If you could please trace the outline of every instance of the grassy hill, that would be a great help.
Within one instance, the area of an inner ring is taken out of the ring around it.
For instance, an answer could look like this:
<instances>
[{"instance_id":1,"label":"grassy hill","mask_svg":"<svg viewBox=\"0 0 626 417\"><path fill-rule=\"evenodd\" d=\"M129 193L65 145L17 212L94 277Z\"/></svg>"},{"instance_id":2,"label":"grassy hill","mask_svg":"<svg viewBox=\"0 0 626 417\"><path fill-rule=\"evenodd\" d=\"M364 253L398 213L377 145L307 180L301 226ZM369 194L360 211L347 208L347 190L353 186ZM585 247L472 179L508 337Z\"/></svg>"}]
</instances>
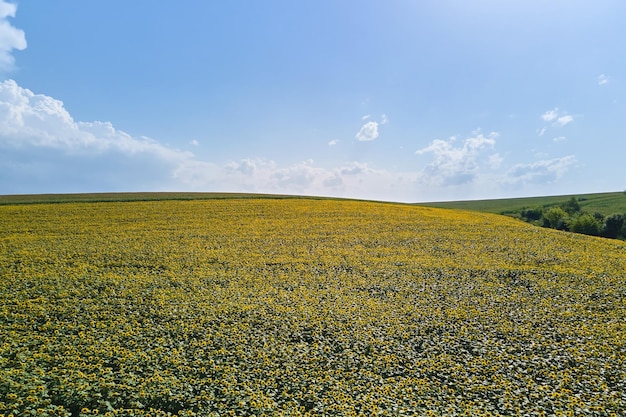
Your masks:
<instances>
[{"instance_id":1,"label":"grassy hill","mask_svg":"<svg viewBox=\"0 0 626 417\"><path fill-rule=\"evenodd\" d=\"M626 331L625 242L543 229L493 214L406 205L330 199L237 197L194 200L183 198L154 201L68 202L64 204L7 204L0 206L0 415L218 416L227 415L343 416L358 415L626 415Z\"/></svg>"},{"instance_id":2,"label":"grassy hill","mask_svg":"<svg viewBox=\"0 0 626 417\"><path fill-rule=\"evenodd\" d=\"M467 210L509 215L518 215L524 209L540 207L541 208L546 208L559 205L567 201L573 197L576 198L580 205L582 210L592 213L597 212L606 216L615 213L626 213L626 192L614 192L610 193L603 193L568 195L537 197L502 199L445 202L422 203L418 204L435 207Z\"/></svg>"}]
</instances>

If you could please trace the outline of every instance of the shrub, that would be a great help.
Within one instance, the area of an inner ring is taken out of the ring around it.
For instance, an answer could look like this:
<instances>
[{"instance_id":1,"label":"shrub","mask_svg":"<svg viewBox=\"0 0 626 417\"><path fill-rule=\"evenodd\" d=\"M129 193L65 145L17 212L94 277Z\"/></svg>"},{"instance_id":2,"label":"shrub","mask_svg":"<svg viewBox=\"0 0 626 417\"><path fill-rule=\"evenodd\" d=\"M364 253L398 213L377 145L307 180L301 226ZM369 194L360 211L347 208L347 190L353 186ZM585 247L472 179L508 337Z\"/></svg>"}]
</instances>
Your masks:
<instances>
[{"instance_id":1,"label":"shrub","mask_svg":"<svg viewBox=\"0 0 626 417\"><path fill-rule=\"evenodd\" d=\"M616 238L621 235L623 235L624 219L624 215L619 213L615 213L610 215L606 217L602 230L601 235L607 237L612 238Z\"/></svg>"},{"instance_id":2,"label":"shrub","mask_svg":"<svg viewBox=\"0 0 626 417\"><path fill-rule=\"evenodd\" d=\"M566 212L570 215L580 212L581 209L579 204L575 197L571 197L567 202L561 204L560 207Z\"/></svg>"},{"instance_id":3,"label":"shrub","mask_svg":"<svg viewBox=\"0 0 626 417\"><path fill-rule=\"evenodd\" d=\"M587 214L583 214L572 221L570 225L570 229L572 232L585 234L590 235L598 236L601 230L601 226L599 222L591 215Z\"/></svg>"},{"instance_id":4,"label":"shrub","mask_svg":"<svg viewBox=\"0 0 626 417\"><path fill-rule=\"evenodd\" d=\"M567 223L566 221L567 217L567 213L560 207L552 207L546 211L543 215L543 226L561 230L567 230Z\"/></svg>"},{"instance_id":5,"label":"shrub","mask_svg":"<svg viewBox=\"0 0 626 417\"><path fill-rule=\"evenodd\" d=\"M538 207L537 208L533 208L523 209L521 212L521 216L527 220L530 221L536 220L540 220L543 214L543 212L542 208Z\"/></svg>"}]
</instances>

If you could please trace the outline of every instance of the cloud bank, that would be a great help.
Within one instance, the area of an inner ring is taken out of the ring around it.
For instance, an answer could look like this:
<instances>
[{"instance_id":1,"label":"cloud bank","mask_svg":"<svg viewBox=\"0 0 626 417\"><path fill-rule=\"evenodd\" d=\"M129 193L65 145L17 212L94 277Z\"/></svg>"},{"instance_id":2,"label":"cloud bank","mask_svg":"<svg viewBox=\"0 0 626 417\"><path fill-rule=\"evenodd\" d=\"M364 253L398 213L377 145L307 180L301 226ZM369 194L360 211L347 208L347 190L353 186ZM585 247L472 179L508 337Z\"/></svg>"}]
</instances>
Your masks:
<instances>
[{"instance_id":1,"label":"cloud bank","mask_svg":"<svg viewBox=\"0 0 626 417\"><path fill-rule=\"evenodd\" d=\"M35 94L31 91L21 87L11 79L0 83L0 163L4 179L0 185L0 193L41 192L46 189L54 189L60 191L82 190L90 183L97 189L117 189L129 183L130 176L137 185L145 182L150 187L157 187L162 182L167 187L168 178L163 178L163 170L171 170L192 159L191 153L166 147L148 138L135 138L124 132L116 129L109 122L76 122L64 107L62 102L45 95ZM9 181L13 176L20 181Z\"/></svg>"},{"instance_id":2,"label":"cloud bank","mask_svg":"<svg viewBox=\"0 0 626 417\"><path fill-rule=\"evenodd\" d=\"M398 194L390 192L398 182L410 182L410 178L404 174L374 169L363 163L347 162L336 168L321 168L310 159L282 167L269 160L246 158L220 165L197 159L193 153L165 146L149 138L137 138L117 129L109 122L76 122L60 101L48 96L34 93L11 80L0 82L0 194L63 192L134 191L226 191L351 196L381 199L396 199Z\"/></svg>"},{"instance_id":3,"label":"cloud bank","mask_svg":"<svg viewBox=\"0 0 626 417\"><path fill-rule=\"evenodd\" d=\"M309 158L287 165L280 165L271 160L245 157L220 164L199 159L193 152L173 148L146 137L134 137L106 122L99 121L87 122L75 121L60 101L22 87L12 80L0 82L0 194L129 191L218 191L318 195L396 201L431 201L443 199L486 198L498 196L513 185L522 188L527 184L550 183L561 177L577 163L574 156L518 164L505 171L500 170L506 159L496 151L498 133L483 134L479 131L464 139L453 137L446 140L437 139L417 150L414 169L402 172L379 168L361 161L347 161L336 166L322 166ZM361 134L371 140L378 136L376 121L364 124ZM188 145L195 148L197 141L191 140Z\"/></svg>"}]
</instances>

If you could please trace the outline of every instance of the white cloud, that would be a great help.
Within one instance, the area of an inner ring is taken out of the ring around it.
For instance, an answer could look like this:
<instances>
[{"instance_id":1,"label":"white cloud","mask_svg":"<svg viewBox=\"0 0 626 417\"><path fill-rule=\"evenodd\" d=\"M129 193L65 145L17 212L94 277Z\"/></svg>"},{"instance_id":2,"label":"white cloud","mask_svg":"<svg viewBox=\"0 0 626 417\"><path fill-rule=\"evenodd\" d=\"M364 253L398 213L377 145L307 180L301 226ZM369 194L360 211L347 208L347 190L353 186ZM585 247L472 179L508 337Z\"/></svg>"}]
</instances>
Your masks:
<instances>
[{"instance_id":1,"label":"white cloud","mask_svg":"<svg viewBox=\"0 0 626 417\"><path fill-rule=\"evenodd\" d=\"M191 145L195 146L199 146L200 142L199 144L199 141L194 139L195 140L191 140L190 143Z\"/></svg>"},{"instance_id":2,"label":"white cloud","mask_svg":"<svg viewBox=\"0 0 626 417\"><path fill-rule=\"evenodd\" d=\"M387 124L389 120L386 114L382 114L381 117L381 124Z\"/></svg>"},{"instance_id":3,"label":"white cloud","mask_svg":"<svg viewBox=\"0 0 626 417\"><path fill-rule=\"evenodd\" d=\"M338 144L339 142L338 140L334 139L328 142L328 146L334 146Z\"/></svg>"},{"instance_id":4,"label":"white cloud","mask_svg":"<svg viewBox=\"0 0 626 417\"><path fill-rule=\"evenodd\" d=\"M430 145L415 152L417 155L430 154L434 155L434 161L428 164L422 172L422 179L430 183L441 185L456 185L473 182L480 170L483 152L494 147L498 134L494 131L487 136L475 131L474 136L467 139L459 146L455 146L456 138L452 137L448 140L435 139ZM487 165L493 166L501 163L501 158L496 154L488 157Z\"/></svg>"},{"instance_id":5,"label":"white cloud","mask_svg":"<svg viewBox=\"0 0 626 417\"><path fill-rule=\"evenodd\" d=\"M555 110L550 110L545 112L541 117L543 120L548 122L551 121L555 120L558 116L558 108L553 109Z\"/></svg>"},{"instance_id":6,"label":"white cloud","mask_svg":"<svg viewBox=\"0 0 626 417\"><path fill-rule=\"evenodd\" d=\"M418 174L392 172L385 170L371 168L367 163L349 162L333 168L324 168L316 165L313 160L306 160L285 166L280 166L271 160L247 158L229 163L217 174L198 165L199 172L188 171L184 174L197 178L205 176L205 187L218 184L226 190L245 192L335 196L348 196L382 200L415 201L415 186Z\"/></svg>"},{"instance_id":7,"label":"white cloud","mask_svg":"<svg viewBox=\"0 0 626 417\"><path fill-rule=\"evenodd\" d=\"M564 111L560 111L557 107L552 110L549 110L541 115L541 119L547 122L552 122L552 126L559 127L563 127L568 124L574 121L574 116L571 115ZM539 136L543 136L547 129L546 126L539 131Z\"/></svg>"},{"instance_id":8,"label":"white cloud","mask_svg":"<svg viewBox=\"0 0 626 417\"><path fill-rule=\"evenodd\" d=\"M600 86L608 84L609 80L607 76L603 74L602 74L597 77L597 82Z\"/></svg>"},{"instance_id":9,"label":"white cloud","mask_svg":"<svg viewBox=\"0 0 626 417\"><path fill-rule=\"evenodd\" d=\"M415 201L414 185L417 175L378 170L359 162L349 162L336 167L326 168L318 166L311 160L280 166L272 161L250 158L224 164L220 164L199 160L191 153L168 147L148 138L137 138L117 129L109 122L76 122L60 101L48 96L34 93L10 80L0 83L0 170L3 180L0 184L0 194L63 192L134 191L222 191L322 195L405 201Z\"/></svg>"},{"instance_id":10,"label":"white cloud","mask_svg":"<svg viewBox=\"0 0 626 417\"><path fill-rule=\"evenodd\" d=\"M40 192L56 182L63 183L66 191L72 191L79 188L82 182L91 179L94 188L111 189L128 186L127 175L134 175L150 184L161 184L165 187L171 179L173 170L180 165L193 161L193 154L164 146L148 138L135 138L125 132L115 129L110 122L76 122L64 107L62 102L46 95L36 94L19 86L12 79L0 83L0 171L16 173L27 170L21 186L18 182L7 185L12 189L5 189L0 192ZM37 189L38 183L42 189Z\"/></svg>"},{"instance_id":11,"label":"white cloud","mask_svg":"<svg viewBox=\"0 0 626 417\"><path fill-rule=\"evenodd\" d=\"M553 138L553 141L556 142L561 142L566 140L566 137L564 136L560 136Z\"/></svg>"},{"instance_id":12,"label":"white cloud","mask_svg":"<svg viewBox=\"0 0 626 417\"><path fill-rule=\"evenodd\" d=\"M496 142L497 134L484 135L477 131L468 139L435 140L416 154L433 157L423 170L400 172L377 168L360 161L345 162L336 166L324 167L309 159L280 165L271 160L245 157L225 164L199 160L193 153L171 148L147 137L134 137L115 128L111 123L99 121L87 122L75 121L59 100L24 89L11 80L0 83L0 194L123 191L222 191L317 195L397 201L434 201L444 199L486 198L501 195L501 186L519 185L557 178L573 163L568 158L514 166L504 178L492 171L502 166L503 157L491 151Z\"/></svg>"},{"instance_id":13,"label":"white cloud","mask_svg":"<svg viewBox=\"0 0 626 417\"><path fill-rule=\"evenodd\" d=\"M543 160L526 164L517 164L507 171L505 182L512 184L541 183L551 183L563 176L577 161L573 155L547 160Z\"/></svg>"},{"instance_id":14,"label":"white cloud","mask_svg":"<svg viewBox=\"0 0 626 417\"><path fill-rule=\"evenodd\" d=\"M12 54L14 49L23 50L27 47L24 31L16 28L8 21L9 17L14 18L18 5L0 0L0 71L8 71L14 69L14 58Z\"/></svg>"},{"instance_id":15,"label":"white cloud","mask_svg":"<svg viewBox=\"0 0 626 417\"><path fill-rule=\"evenodd\" d=\"M62 150L69 153L93 154L114 151L126 154L149 153L168 159L188 159L191 154L166 147L148 138L134 138L122 131L117 130L108 122L75 122L64 106L62 102L46 95L36 94L29 90L21 87L12 79L0 83L0 145L10 148L20 148L31 146Z\"/></svg>"},{"instance_id":16,"label":"white cloud","mask_svg":"<svg viewBox=\"0 0 626 417\"><path fill-rule=\"evenodd\" d=\"M504 158L500 155L496 153L497 154L493 154L488 157L489 165L492 169L496 169L499 168L504 160Z\"/></svg>"},{"instance_id":17,"label":"white cloud","mask_svg":"<svg viewBox=\"0 0 626 417\"><path fill-rule=\"evenodd\" d=\"M543 136L545 133L547 129L547 127L546 129L545 127L537 131L538 135L539 136Z\"/></svg>"},{"instance_id":18,"label":"white cloud","mask_svg":"<svg viewBox=\"0 0 626 417\"><path fill-rule=\"evenodd\" d=\"M365 115L361 117L361 120L366 120L370 118L372 116L368 114L369 115Z\"/></svg>"},{"instance_id":19,"label":"white cloud","mask_svg":"<svg viewBox=\"0 0 626 417\"><path fill-rule=\"evenodd\" d=\"M356 139L359 141L370 141L374 140L379 137L378 126L378 122L371 121L364 124L356 135Z\"/></svg>"},{"instance_id":20,"label":"white cloud","mask_svg":"<svg viewBox=\"0 0 626 417\"><path fill-rule=\"evenodd\" d=\"M574 120L573 116L569 115L565 115L557 118L556 124L557 124L562 127L570 123Z\"/></svg>"}]
</instances>

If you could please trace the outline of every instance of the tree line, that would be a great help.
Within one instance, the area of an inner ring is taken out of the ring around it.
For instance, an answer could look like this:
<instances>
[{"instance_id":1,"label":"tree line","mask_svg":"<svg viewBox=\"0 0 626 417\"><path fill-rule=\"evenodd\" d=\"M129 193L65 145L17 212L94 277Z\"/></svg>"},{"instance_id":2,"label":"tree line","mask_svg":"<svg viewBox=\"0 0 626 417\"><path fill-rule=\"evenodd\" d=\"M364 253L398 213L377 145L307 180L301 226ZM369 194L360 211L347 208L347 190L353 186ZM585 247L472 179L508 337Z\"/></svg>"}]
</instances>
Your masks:
<instances>
[{"instance_id":1,"label":"tree line","mask_svg":"<svg viewBox=\"0 0 626 417\"><path fill-rule=\"evenodd\" d=\"M611 238L617 238L626 239L626 213L616 213L606 216L601 213L596 212L592 214L582 210L578 201L574 196L567 201L556 206L546 207L527 208L521 210L520 215L526 221L545 227L589 235Z\"/></svg>"}]
</instances>

